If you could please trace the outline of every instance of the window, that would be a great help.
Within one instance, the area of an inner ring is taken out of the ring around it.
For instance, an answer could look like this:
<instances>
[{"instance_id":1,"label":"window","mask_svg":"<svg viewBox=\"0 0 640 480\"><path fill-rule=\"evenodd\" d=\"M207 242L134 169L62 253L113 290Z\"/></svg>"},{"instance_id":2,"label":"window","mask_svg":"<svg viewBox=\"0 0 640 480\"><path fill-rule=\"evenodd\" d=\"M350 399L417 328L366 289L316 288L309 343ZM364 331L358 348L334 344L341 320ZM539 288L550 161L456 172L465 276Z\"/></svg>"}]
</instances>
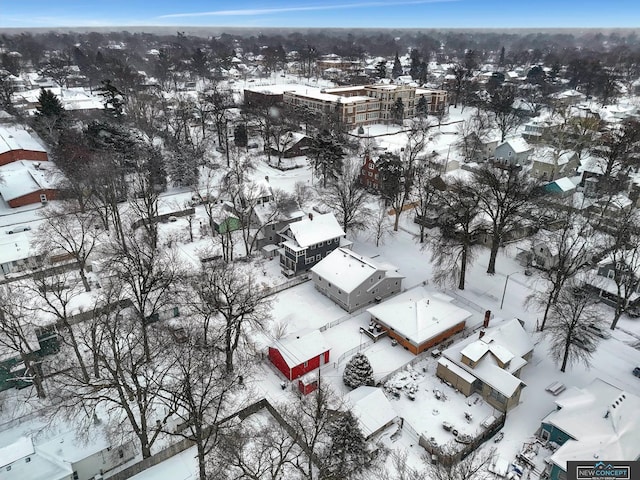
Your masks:
<instances>
[{"instance_id":1,"label":"window","mask_svg":"<svg viewBox=\"0 0 640 480\"><path fill-rule=\"evenodd\" d=\"M46 194L40 194L40 201L44 203L45 201L46 203L47 199Z\"/></svg>"},{"instance_id":2,"label":"window","mask_svg":"<svg viewBox=\"0 0 640 480\"><path fill-rule=\"evenodd\" d=\"M305 361L303 365L306 369L308 366L308 361Z\"/></svg>"},{"instance_id":3,"label":"window","mask_svg":"<svg viewBox=\"0 0 640 480\"><path fill-rule=\"evenodd\" d=\"M320 261L321 259L321 254L317 254L315 258L317 260L315 261Z\"/></svg>"},{"instance_id":4,"label":"window","mask_svg":"<svg viewBox=\"0 0 640 480\"><path fill-rule=\"evenodd\" d=\"M368 164L368 168L371 169L375 168L374 167L374 166L373 162L369 162Z\"/></svg>"},{"instance_id":5,"label":"window","mask_svg":"<svg viewBox=\"0 0 640 480\"><path fill-rule=\"evenodd\" d=\"M542 439L546 441L548 441L550 437L550 434L548 430L542 429L541 434Z\"/></svg>"},{"instance_id":6,"label":"window","mask_svg":"<svg viewBox=\"0 0 640 480\"><path fill-rule=\"evenodd\" d=\"M324 241L323 241L319 243L318 246L319 247L324 245Z\"/></svg>"},{"instance_id":7,"label":"window","mask_svg":"<svg viewBox=\"0 0 640 480\"><path fill-rule=\"evenodd\" d=\"M507 398L499 392L493 389L490 392L489 396L494 399L499 403L503 404L506 403Z\"/></svg>"},{"instance_id":8,"label":"window","mask_svg":"<svg viewBox=\"0 0 640 480\"><path fill-rule=\"evenodd\" d=\"M369 177L373 177L373 172L370 172L368 173Z\"/></svg>"},{"instance_id":9,"label":"window","mask_svg":"<svg viewBox=\"0 0 640 480\"><path fill-rule=\"evenodd\" d=\"M73 474L73 480L79 480L79 476L77 471L74 471Z\"/></svg>"},{"instance_id":10,"label":"window","mask_svg":"<svg viewBox=\"0 0 640 480\"><path fill-rule=\"evenodd\" d=\"M122 459L124 458L124 452L122 448L120 450L119 448L118 455L121 460Z\"/></svg>"}]
</instances>

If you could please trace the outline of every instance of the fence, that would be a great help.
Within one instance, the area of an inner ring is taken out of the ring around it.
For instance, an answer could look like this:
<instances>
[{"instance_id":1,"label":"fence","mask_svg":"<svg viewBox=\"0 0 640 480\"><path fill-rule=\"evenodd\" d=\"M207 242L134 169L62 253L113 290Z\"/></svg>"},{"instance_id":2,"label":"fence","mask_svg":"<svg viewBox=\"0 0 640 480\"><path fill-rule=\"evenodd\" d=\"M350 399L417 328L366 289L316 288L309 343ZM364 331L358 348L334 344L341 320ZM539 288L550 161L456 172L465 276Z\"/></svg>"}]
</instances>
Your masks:
<instances>
[{"instance_id":1,"label":"fence","mask_svg":"<svg viewBox=\"0 0 640 480\"><path fill-rule=\"evenodd\" d=\"M107 478L111 480L125 480L174 456L182 452L195 445L194 441L185 438L155 454ZM291 426L269 402L265 397L244 408L217 422L217 426L223 425L234 418L238 417L242 420L255 413L266 408L275 419L288 433L292 438L296 439L301 448L311 456L313 461L317 464L318 460L316 456L302 441Z\"/></svg>"},{"instance_id":2,"label":"fence","mask_svg":"<svg viewBox=\"0 0 640 480\"><path fill-rule=\"evenodd\" d=\"M151 219L151 222L154 223L164 222L168 221L170 217L179 217L193 215L195 214L195 208L191 207L186 209L168 213L156 216ZM150 222L148 221L150 220L141 218L133 222L131 226L134 230Z\"/></svg>"},{"instance_id":3,"label":"fence","mask_svg":"<svg viewBox=\"0 0 640 480\"><path fill-rule=\"evenodd\" d=\"M299 276L285 282L281 284L270 287L266 289L269 295L273 295L282 291L296 286L306 282L310 280L311 276L308 274L304 274Z\"/></svg>"},{"instance_id":4,"label":"fence","mask_svg":"<svg viewBox=\"0 0 640 480\"><path fill-rule=\"evenodd\" d=\"M504 425L507 415L503 414L498 418L479 435L474 438L469 444L464 445L464 447L457 451L445 451L439 446L433 443L425 435L420 435L419 441L419 445L432 455L436 457L439 463L448 466L458 462L465 458L482 444L494 436Z\"/></svg>"},{"instance_id":5,"label":"fence","mask_svg":"<svg viewBox=\"0 0 640 480\"><path fill-rule=\"evenodd\" d=\"M375 343L374 340L368 340L342 354L337 360L335 363L338 365L346 358L351 356L357 352Z\"/></svg>"}]
</instances>

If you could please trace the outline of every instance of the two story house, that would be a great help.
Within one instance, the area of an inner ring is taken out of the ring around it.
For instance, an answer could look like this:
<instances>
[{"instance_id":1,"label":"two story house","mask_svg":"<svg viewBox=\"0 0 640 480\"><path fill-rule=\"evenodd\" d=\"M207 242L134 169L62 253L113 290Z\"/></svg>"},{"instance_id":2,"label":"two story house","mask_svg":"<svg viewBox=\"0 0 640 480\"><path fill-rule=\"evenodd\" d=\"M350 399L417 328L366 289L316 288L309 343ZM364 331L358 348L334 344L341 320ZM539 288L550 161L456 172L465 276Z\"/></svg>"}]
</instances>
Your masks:
<instances>
[{"instance_id":1,"label":"two story house","mask_svg":"<svg viewBox=\"0 0 640 480\"><path fill-rule=\"evenodd\" d=\"M380 173L376 165L376 161L368 155L366 155L362 166L360 171L359 180L360 183L363 187L375 190L379 190L380 186Z\"/></svg>"},{"instance_id":2,"label":"two story house","mask_svg":"<svg viewBox=\"0 0 640 480\"><path fill-rule=\"evenodd\" d=\"M571 151L558 152L544 147L536 149L532 156L532 161L531 176L544 181L552 181L565 176L574 176L579 165L579 160L578 156L575 152Z\"/></svg>"},{"instance_id":3,"label":"two story house","mask_svg":"<svg viewBox=\"0 0 640 480\"><path fill-rule=\"evenodd\" d=\"M403 276L397 272L397 267L370 259L345 248L338 248L328 255L311 269L313 281L317 290L328 297L345 310L350 312L397 293L401 290Z\"/></svg>"},{"instance_id":4,"label":"two story house","mask_svg":"<svg viewBox=\"0 0 640 480\"><path fill-rule=\"evenodd\" d=\"M496 147L494 155L496 161L503 164L515 166L518 165L524 165L529 163L529 158L533 151L533 149L522 137L515 137L506 140L501 144Z\"/></svg>"},{"instance_id":5,"label":"two story house","mask_svg":"<svg viewBox=\"0 0 640 480\"><path fill-rule=\"evenodd\" d=\"M618 252L607 256L600 261L595 272L595 276L588 276L587 282L597 291L602 302L614 307L619 300L626 301L625 307L640 305L640 254L636 249L623 252ZM620 292L618 292L618 286L620 286Z\"/></svg>"},{"instance_id":6,"label":"two story house","mask_svg":"<svg viewBox=\"0 0 640 480\"><path fill-rule=\"evenodd\" d=\"M505 412L516 406L519 402L520 394L525 384L519 379L521 370L532 357L534 344L518 319L513 319L487 329L489 320L486 316L484 329L480 331L479 337L470 337L455 344L443 352L438 362L436 373L438 377L452 385L467 397L477 392L491 405L498 410Z\"/></svg>"},{"instance_id":7,"label":"two story house","mask_svg":"<svg viewBox=\"0 0 640 480\"><path fill-rule=\"evenodd\" d=\"M282 271L285 276L290 277L307 272L330 253L339 247L349 247L352 243L346 239L346 234L338 223L333 213L320 214L316 215L310 213L307 218L290 224L278 233L281 239L279 252Z\"/></svg>"}]
</instances>

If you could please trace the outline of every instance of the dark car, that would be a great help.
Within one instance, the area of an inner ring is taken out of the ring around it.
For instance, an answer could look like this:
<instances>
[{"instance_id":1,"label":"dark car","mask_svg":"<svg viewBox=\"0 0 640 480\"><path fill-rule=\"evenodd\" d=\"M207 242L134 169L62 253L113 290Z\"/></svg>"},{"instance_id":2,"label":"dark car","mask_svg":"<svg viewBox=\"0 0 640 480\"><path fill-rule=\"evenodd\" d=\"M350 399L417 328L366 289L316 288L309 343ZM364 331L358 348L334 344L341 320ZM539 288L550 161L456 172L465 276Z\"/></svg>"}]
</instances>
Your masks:
<instances>
[{"instance_id":1,"label":"dark car","mask_svg":"<svg viewBox=\"0 0 640 480\"><path fill-rule=\"evenodd\" d=\"M632 373L633 373L633 375L640 378L640 366L636 366L638 367L635 367Z\"/></svg>"}]
</instances>

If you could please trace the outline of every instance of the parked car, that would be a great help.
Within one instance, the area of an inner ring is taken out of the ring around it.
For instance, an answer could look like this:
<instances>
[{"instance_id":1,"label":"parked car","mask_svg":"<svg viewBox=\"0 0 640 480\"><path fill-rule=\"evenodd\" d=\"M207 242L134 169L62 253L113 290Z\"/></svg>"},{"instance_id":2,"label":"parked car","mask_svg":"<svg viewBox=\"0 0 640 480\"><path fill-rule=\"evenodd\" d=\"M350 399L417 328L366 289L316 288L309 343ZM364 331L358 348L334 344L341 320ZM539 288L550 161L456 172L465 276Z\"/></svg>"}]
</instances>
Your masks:
<instances>
[{"instance_id":1,"label":"parked car","mask_svg":"<svg viewBox=\"0 0 640 480\"><path fill-rule=\"evenodd\" d=\"M31 227L29 226L15 226L5 232L8 234L12 234L31 230Z\"/></svg>"},{"instance_id":2,"label":"parked car","mask_svg":"<svg viewBox=\"0 0 640 480\"><path fill-rule=\"evenodd\" d=\"M640 366L636 366L638 367L635 367L632 373L633 373L633 375L640 378Z\"/></svg>"},{"instance_id":3,"label":"parked car","mask_svg":"<svg viewBox=\"0 0 640 480\"><path fill-rule=\"evenodd\" d=\"M587 330L591 332L597 336L604 339L608 339L611 338L611 334L608 330L592 324L591 324L587 326Z\"/></svg>"}]
</instances>

